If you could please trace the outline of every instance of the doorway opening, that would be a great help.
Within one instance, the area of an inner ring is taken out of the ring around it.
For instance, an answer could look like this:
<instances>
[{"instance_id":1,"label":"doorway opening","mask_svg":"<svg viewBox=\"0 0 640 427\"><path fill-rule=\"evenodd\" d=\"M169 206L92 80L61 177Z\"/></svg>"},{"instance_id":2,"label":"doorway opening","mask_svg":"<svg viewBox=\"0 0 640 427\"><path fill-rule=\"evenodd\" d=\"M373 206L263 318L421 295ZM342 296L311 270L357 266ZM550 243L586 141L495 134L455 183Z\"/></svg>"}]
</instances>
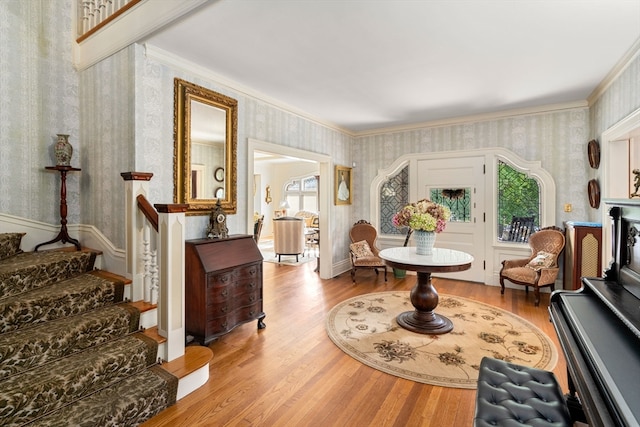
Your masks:
<instances>
[{"instance_id":1,"label":"doorway opening","mask_svg":"<svg viewBox=\"0 0 640 427\"><path fill-rule=\"evenodd\" d=\"M329 232L331 221L331 191L332 186L331 167L331 160L329 156L294 148L252 139L248 139L248 162L247 167L248 177L253 177L256 195L271 185L255 175L255 162L256 156L260 157L266 155L282 158L297 160L301 162L315 162L318 166L319 185L318 194L320 242L319 254L320 258L319 265L320 278L327 279L333 277L332 247L333 243ZM247 206L249 212L255 212L257 198L252 191L248 191ZM273 211L279 207L281 200L273 198L272 202L274 207L269 210ZM253 228L253 215L248 215L248 230ZM272 195L275 188L270 188Z\"/></svg>"}]
</instances>

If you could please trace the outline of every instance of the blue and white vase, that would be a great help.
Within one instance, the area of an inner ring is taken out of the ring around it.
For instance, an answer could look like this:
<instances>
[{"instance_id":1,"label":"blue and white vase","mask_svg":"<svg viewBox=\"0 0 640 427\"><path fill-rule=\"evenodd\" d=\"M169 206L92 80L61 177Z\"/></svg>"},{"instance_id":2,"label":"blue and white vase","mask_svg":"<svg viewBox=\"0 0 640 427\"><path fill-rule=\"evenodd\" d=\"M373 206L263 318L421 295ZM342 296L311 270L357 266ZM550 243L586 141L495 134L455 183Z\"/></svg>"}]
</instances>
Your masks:
<instances>
[{"instance_id":1,"label":"blue and white vase","mask_svg":"<svg viewBox=\"0 0 640 427\"><path fill-rule=\"evenodd\" d=\"M436 233L433 231L429 231L415 230L413 234L416 244L416 255L432 255L435 242L436 238Z\"/></svg>"}]
</instances>

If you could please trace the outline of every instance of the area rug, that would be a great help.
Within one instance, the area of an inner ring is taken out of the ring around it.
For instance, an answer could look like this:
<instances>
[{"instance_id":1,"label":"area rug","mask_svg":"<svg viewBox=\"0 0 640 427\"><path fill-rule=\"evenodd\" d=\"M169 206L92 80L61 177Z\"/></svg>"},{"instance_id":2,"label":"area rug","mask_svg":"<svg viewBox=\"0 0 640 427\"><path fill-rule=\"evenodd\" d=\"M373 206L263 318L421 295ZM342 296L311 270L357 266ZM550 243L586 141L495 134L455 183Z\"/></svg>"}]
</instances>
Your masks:
<instances>
[{"instance_id":1,"label":"area rug","mask_svg":"<svg viewBox=\"0 0 640 427\"><path fill-rule=\"evenodd\" d=\"M461 297L440 294L436 313L446 316L453 322L454 328L451 333L440 335L425 335L409 331L397 325L395 318L398 314L414 309L409 299L409 291L397 291L367 294L349 299L340 303L329 311L326 321L326 330L331 340L343 351L357 360L371 367L396 376L422 383L447 387L475 389L478 375L478 368L482 357L488 356L519 364L551 371L557 362L558 353L552 341L537 327L530 322L503 309Z\"/></svg>"},{"instance_id":2,"label":"area rug","mask_svg":"<svg viewBox=\"0 0 640 427\"><path fill-rule=\"evenodd\" d=\"M313 250L307 250L303 256L302 254L298 255L298 262L295 255L282 255L280 261L278 261L278 256L274 253L273 241L268 241L260 242L258 246L264 261L278 264L296 266L300 266L310 262L317 262L316 252Z\"/></svg>"}]
</instances>

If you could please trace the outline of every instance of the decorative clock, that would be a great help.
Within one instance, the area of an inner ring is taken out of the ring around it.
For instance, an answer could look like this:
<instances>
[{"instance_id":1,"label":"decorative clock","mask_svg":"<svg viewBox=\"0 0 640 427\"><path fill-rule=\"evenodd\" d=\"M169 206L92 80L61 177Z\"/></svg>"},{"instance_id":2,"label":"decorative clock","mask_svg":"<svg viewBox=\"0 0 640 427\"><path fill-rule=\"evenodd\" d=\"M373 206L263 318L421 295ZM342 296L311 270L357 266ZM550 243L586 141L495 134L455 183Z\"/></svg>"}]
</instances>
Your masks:
<instances>
[{"instance_id":1,"label":"decorative clock","mask_svg":"<svg viewBox=\"0 0 640 427\"><path fill-rule=\"evenodd\" d=\"M209 225L207 229L207 238L221 238L223 239L228 237L228 230L226 222L227 217L226 213L222 208L221 203L219 198L215 207L210 214Z\"/></svg>"}]
</instances>

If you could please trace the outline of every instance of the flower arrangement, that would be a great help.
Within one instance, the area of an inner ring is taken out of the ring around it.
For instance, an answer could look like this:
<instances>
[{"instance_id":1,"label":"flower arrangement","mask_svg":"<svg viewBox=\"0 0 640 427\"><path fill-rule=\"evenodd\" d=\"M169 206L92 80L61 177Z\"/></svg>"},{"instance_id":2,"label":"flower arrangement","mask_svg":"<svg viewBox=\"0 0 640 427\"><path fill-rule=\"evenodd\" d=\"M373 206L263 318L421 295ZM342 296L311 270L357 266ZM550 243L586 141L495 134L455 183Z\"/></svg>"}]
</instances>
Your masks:
<instances>
[{"instance_id":1,"label":"flower arrangement","mask_svg":"<svg viewBox=\"0 0 640 427\"><path fill-rule=\"evenodd\" d=\"M417 202L407 205L394 215L392 219L394 226L399 227L408 227L412 230L427 231L433 231L437 233L444 231L447 222L451 216L451 212L449 208L443 205L439 204L427 199L422 199Z\"/></svg>"}]
</instances>

